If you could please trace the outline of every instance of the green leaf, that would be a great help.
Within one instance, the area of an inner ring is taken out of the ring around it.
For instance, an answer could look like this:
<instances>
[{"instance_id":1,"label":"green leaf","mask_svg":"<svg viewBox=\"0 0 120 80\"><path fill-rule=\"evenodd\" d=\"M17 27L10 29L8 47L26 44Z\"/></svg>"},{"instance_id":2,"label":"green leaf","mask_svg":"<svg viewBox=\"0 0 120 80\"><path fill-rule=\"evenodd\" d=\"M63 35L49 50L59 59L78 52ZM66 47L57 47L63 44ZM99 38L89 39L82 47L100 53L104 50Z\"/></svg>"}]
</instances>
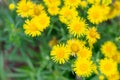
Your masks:
<instances>
[{"instance_id":1,"label":"green leaf","mask_svg":"<svg viewBox=\"0 0 120 80\"><path fill-rule=\"evenodd\" d=\"M0 53L0 76L1 80L6 80L6 75L4 69L4 58L2 53Z\"/></svg>"}]
</instances>

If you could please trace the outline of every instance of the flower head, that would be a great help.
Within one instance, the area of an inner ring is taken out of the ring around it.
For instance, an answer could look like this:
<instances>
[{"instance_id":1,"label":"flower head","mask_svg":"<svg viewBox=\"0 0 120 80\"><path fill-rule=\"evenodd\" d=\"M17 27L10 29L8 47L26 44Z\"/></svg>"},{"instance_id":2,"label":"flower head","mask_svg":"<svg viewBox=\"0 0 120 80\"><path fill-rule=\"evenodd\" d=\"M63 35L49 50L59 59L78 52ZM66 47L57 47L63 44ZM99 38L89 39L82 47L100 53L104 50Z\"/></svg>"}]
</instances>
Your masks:
<instances>
[{"instance_id":1,"label":"flower head","mask_svg":"<svg viewBox=\"0 0 120 80\"><path fill-rule=\"evenodd\" d=\"M99 75L99 80L104 80L105 79L104 75Z\"/></svg>"},{"instance_id":2,"label":"flower head","mask_svg":"<svg viewBox=\"0 0 120 80\"><path fill-rule=\"evenodd\" d=\"M98 38L99 40L100 38L100 34L98 33L96 28L94 27L90 28L89 28L86 34L87 34L87 38L89 43L92 44L96 42Z\"/></svg>"},{"instance_id":3,"label":"flower head","mask_svg":"<svg viewBox=\"0 0 120 80\"><path fill-rule=\"evenodd\" d=\"M120 80L120 74L117 70L117 72L112 74L113 75L107 76L107 78L109 80Z\"/></svg>"},{"instance_id":4,"label":"flower head","mask_svg":"<svg viewBox=\"0 0 120 80\"><path fill-rule=\"evenodd\" d=\"M13 3L9 4L9 8L10 10L14 10L15 9L15 5L16 4Z\"/></svg>"},{"instance_id":5,"label":"flower head","mask_svg":"<svg viewBox=\"0 0 120 80\"><path fill-rule=\"evenodd\" d=\"M92 74L92 68L93 70L92 66L93 62L85 59L77 59L75 62L73 70L74 70L77 76L88 77Z\"/></svg>"},{"instance_id":6,"label":"flower head","mask_svg":"<svg viewBox=\"0 0 120 80\"><path fill-rule=\"evenodd\" d=\"M61 2L61 0L43 0L45 3L47 7L54 6L52 5L56 6L60 6Z\"/></svg>"},{"instance_id":7,"label":"flower head","mask_svg":"<svg viewBox=\"0 0 120 80\"><path fill-rule=\"evenodd\" d=\"M74 17L78 16L78 13L75 8L71 8L67 6L63 6L59 13L59 17L60 21L66 24L69 24L72 20Z\"/></svg>"},{"instance_id":8,"label":"flower head","mask_svg":"<svg viewBox=\"0 0 120 80\"><path fill-rule=\"evenodd\" d=\"M31 0L27 1L28 0L20 0L17 4L17 11L18 15L20 15L22 17L26 17L31 16L29 15L33 12L32 11L34 4Z\"/></svg>"},{"instance_id":9,"label":"flower head","mask_svg":"<svg viewBox=\"0 0 120 80\"><path fill-rule=\"evenodd\" d=\"M81 0L64 0L64 4L67 6L76 7L78 7Z\"/></svg>"},{"instance_id":10,"label":"flower head","mask_svg":"<svg viewBox=\"0 0 120 80\"><path fill-rule=\"evenodd\" d=\"M117 72L117 63L115 62L111 59L110 59L104 58L106 59L100 60L100 64L99 62L100 66L99 67L101 72L105 75L107 76L111 76L112 74Z\"/></svg>"},{"instance_id":11,"label":"flower head","mask_svg":"<svg viewBox=\"0 0 120 80\"><path fill-rule=\"evenodd\" d=\"M78 18L75 18L77 19L73 19L72 22L68 25L69 33L75 36L79 37L84 35L87 29L87 24L86 24L84 19L80 18L82 19Z\"/></svg>"},{"instance_id":12,"label":"flower head","mask_svg":"<svg viewBox=\"0 0 120 80\"><path fill-rule=\"evenodd\" d=\"M88 3L86 2L88 1L80 1L80 5L82 8L86 8Z\"/></svg>"},{"instance_id":13,"label":"flower head","mask_svg":"<svg viewBox=\"0 0 120 80\"><path fill-rule=\"evenodd\" d=\"M108 41L104 43L101 48L102 53L107 57L111 58L115 53L117 51L117 47L112 41Z\"/></svg>"},{"instance_id":14,"label":"flower head","mask_svg":"<svg viewBox=\"0 0 120 80\"><path fill-rule=\"evenodd\" d=\"M92 51L88 48L87 47L83 47L78 53L79 54L77 54L79 58L84 59L91 59L92 55Z\"/></svg>"},{"instance_id":15,"label":"flower head","mask_svg":"<svg viewBox=\"0 0 120 80\"><path fill-rule=\"evenodd\" d=\"M101 5L94 5L90 8L89 9L87 13L88 13L88 19L91 23L96 24L98 24L104 21L104 19L105 21L107 17L105 16L107 16L106 12L108 12L106 8L102 8L104 7ZM109 9L108 8L108 10L109 10Z\"/></svg>"},{"instance_id":16,"label":"flower head","mask_svg":"<svg viewBox=\"0 0 120 80\"><path fill-rule=\"evenodd\" d=\"M115 62L120 63L120 51L117 51L113 53L115 54L111 57Z\"/></svg>"},{"instance_id":17,"label":"flower head","mask_svg":"<svg viewBox=\"0 0 120 80\"><path fill-rule=\"evenodd\" d=\"M56 63L63 64L67 61L69 60L70 52L66 47L64 44L60 44L62 45L58 45L54 46L50 54L52 57L52 58Z\"/></svg>"},{"instance_id":18,"label":"flower head","mask_svg":"<svg viewBox=\"0 0 120 80\"><path fill-rule=\"evenodd\" d=\"M41 35L41 33L36 23L35 24L35 20L31 20L30 22L30 20L26 20L25 25L24 23L23 27L25 31L25 34L29 35L33 37Z\"/></svg>"},{"instance_id":19,"label":"flower head","mask_svg":"<svg viewBox=\"0 0 120 80\"><path fill-rule=\"evenodd\" d=\"M40 14L45 13L43 5L39 4L40 5L34 4L33 8L30 10L32 10L31 15L33 17L39 16Z\"/></svg>"},{"instance_id":20,"label":"flower head","mask_svg":"<svg viewBox=\"0 0 120 80\"><path fill-rule=\"evenodd\" d=\"M38 16L33 19L36 19L36 24L38 24L40 30L42 31L48 27L50 23L50 17L45 13L43 13Z\"/></svg>"},{"instance_id":21,"label":"flower head","mask_svg":"<svg viewBox=\"0 0 120 80\"><path fill-rule=\"evenodd\" d=\"M71 55L76 56L74 55L78 55L77 54L80 50L85 44L86 43L77 39L71 39L67 41L67 46L69 50L70 48Z\"/></svg>"},{"instance_id":22,"label":"flower head","mask_svg":"<svg viewBox=\"0 0 120 80\"><path fill-rule=\"evenodd\" d=\"M33 37L38 36L42 33L40 32L44 32L42 31L47 28L49 26L50 20L51 19L47 16L48 15L44 13L36 17L32 18L32 20L27 20L23 27L25 31L25 34L29 35Z\"/></svg>"},{"instance_id":23,"label":"flower head","mask_svg":"<svg viewBox=\"0 0 120 80\"><path fill-rule=\"evenodd\" d=\"M49 8L48 6L48 11L50 15L57 15L59 12L60 8L56 6L50 6Z\"/></svg>"}]
</instances>

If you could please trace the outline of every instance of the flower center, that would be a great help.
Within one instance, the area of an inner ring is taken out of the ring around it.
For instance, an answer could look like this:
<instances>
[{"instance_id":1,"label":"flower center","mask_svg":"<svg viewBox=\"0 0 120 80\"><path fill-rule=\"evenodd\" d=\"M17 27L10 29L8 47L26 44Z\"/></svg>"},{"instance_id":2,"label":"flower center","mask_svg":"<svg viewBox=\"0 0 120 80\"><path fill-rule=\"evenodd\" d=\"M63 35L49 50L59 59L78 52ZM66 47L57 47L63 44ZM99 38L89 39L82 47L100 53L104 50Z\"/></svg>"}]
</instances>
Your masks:
<instances>
[{"instance_id":1,"label":"flower center","mask_svg":"<svg viewBox=\"0 0 120 80\"><path fill-rule=\"evenodd\" d=\"M87 65L83 63L84 64L80 65L80 70L83 71L83 72L87 70Z\"/></svg>"},{"instance_id":2,"label":"flower center","mask_svg":"<svg viewBox=\"0 0 120 80\"><path fill-rule=\"evenodd\" d=\"M29 9L27 5L24 5L22 9L23 9L24 12L27 12Z\"/></svg>"},{"instance_id":3,"label":"flower center","mask_svg":"<svg viewBox=\"0 0 120 80\"><path fill-rule=\"evenodd\" d=\"M80 50L79 49L78 45L77 45L73 43L71 46L71 50L76 53Z\"/></svg>"},{"instance_id":4,"label":"flower center","mask_svg":"<svg viewBox=\"0 0 120 80\"><path fill-rule=\"evenodd\" d=\"M97 37L96 36L95 32L94 31L90 31L89 35L93 38Z\"/></svg>"},{"instance_id":5,"label":"flower center","mask_svg":"<svg viewBox=\"0 0 120 80\"><path fill-rule=\"evenodd\" d=\"M39 15L40 11L36 8L34 10L35 15Z\"/></svg>"},{"instance_id":6,"label":"flower center","mask_svg":"<svg viewBox=\"0 0 120 80\"><path fill-rule=\"evenodd\" d=\"M111 69L111 65L108 63L107 62L104 66L104 68L106 71L110 71Z\"/></svg>"},{"instance_id":7,"label":"flower center","mask_svg":"<svg viewBox=\"0 0 120 80\"><path fill-rule=\"evenodd\" d=\"M59 59L63 58L64 54L64 51L60 50L57 54L57 56Z\"/></svg>"}]
</instances>

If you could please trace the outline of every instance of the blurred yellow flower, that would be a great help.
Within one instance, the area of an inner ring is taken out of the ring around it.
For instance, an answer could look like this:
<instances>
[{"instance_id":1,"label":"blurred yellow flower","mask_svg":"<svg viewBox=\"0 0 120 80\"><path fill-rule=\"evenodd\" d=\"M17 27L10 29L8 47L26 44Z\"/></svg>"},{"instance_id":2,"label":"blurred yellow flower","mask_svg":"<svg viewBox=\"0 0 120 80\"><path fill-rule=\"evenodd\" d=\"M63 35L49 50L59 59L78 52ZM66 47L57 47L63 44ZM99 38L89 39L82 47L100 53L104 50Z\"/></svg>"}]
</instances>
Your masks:
<instances>
[{"instance_id":1,"label":"blurred yellow flower","mask_svg":"<svg viewBox=\"0 0 120 80\"><path fill-rule=\"evenodd\" d=\"M64 44L60 44L60 45L53 46L53 48L50 53L50 55L53 57L51 57L56 63L63 64L67 61L69 60L70 53L69 48L68 50Z\"/></svg>"},{"instance_id":2,"label":"blurred yellow flower","mask_svg":"<svg viewBox=\"0 0 120 80\"><path fill-rule=\"evenodd\" d=\"M100 2L100 0L87 0L88 3L93 4L99 4Z\"/></svg>"},{"instance_id":3,"label":"blurred yellow flower","mask_svg":"<svg viewBox=\"0 0 120 80\"><path fill-rule=\"evenodd\" d=\"M111 76L113 74L117 72L117 63L115 62L111 59L110 59L104 58L106 59L100 60L99 67L99 68L101 72L102 73L107 76Z\"/></svg>"},{"instance_id":4,"label":"blurred yellow flower","mask_svg":"<svg viewBox=\"0 0 120 80\"><path fill-rule=\"evenodd\" d=\"M49 8L48 6L48 11L50 15L54 16L58 14L60 9L60 8L56 6L50 6Z\"/></svg>"},{"instance_id":5,"label":"blurred yellow flower","mask_svg":"<svg viewBox=\"0 0 120 80\"><path fill-rule=\"evenodd\" d=\"M120 63L120 51L117 51L113 53L115 54L112 56L112 59L118 63Z\"/></svg>"},{"instance_id":6,"label":"blurred yellow flower","mask_svg":"<svg viewBox=\"0 0 120 80\"><path fill-rule=\"evenodd\" d=\"M73 65L73 70L76 74L78 76L85 77L89 77L92 73L92 68L93 70L92 66L93 62L85 59L77 59L75 62L74 67Z\"/></svg>"},{"instance_id":7,"label":"blurred yellow flower","mask_svg":"<svg viewBox=\"0 0 120 80\"><path fill-rule=\"evenodd\" d=\"M87 14L88 12L88 16L87 17L90 22L94 24L98 24L104 21L105 19L106 21L107 16L106 12L108 12L106 8L102 8L104 7L101 5L91 5L93 6L89 8ZM106 10L106 11L105 12L105 10Z\"/></svg>"},{"instance_id":8,"label":"blurred yellow flower","mask_svg":"<svg viewBox=\"0 0 120 80\"><path fill-rule=\"evenodd\" d=\"M53 37L49 42L49 46L52 47L58 44L56 43L58 42L56 37L54 35Z\"/></svg>"},{"instance_id":9,"label":"blurred yellow flower","mask_svg":"<svg viewBox=\"0 0 120 80\"><path fill-rule=\"evenodd\" d=\"M82 8L86 8L88 3L86 2L88 1L80 1L80 5Z\"/></svg>"},{"instance_id":10,"label":"blurred yellow flower","mask_svg":"<svg viewBox=\"0 0 120 80\"><path fill-rule=\"evenodd\" d=\"M112 0L102 0L102 4L107 5L112 4Z\"/></svg>"},{"instance_id":11,"label":"blurred yellow flower","mask_svg":"<svg viewBox=\"0 0 120 80\"><path fill-rule=\"evenodd\" d=\"M113 73L111 76L107 76L107 80L120 80L120 73L119 72L115 72L117 73Z\"/></svg>"},{"instance_id":12,"label":"blurred yellow flower","mask_svg":"<svg viewBox=\"0 0 120 80\"><path fill-rule=\"evenodd\" d=\"M120 2L119 0L115 0L113 4L111 5L113 6L110 10L109 15L108 13L108 18L111 19L115 17L120 16L120 4L119 6Z\"/></svg>"},{"instance_id":13,"label":"blurred yellow flower","mask_svg":"<svg viewBox=\"0 0 120 80\"><path fill-rule=\"evenodd\" d=\"M43 0L45 3L47 7L56 6L56 7L60 6L61 2L61 0Z\"/></svg>"},{"instance_id":14,"label":"blurred yellow flower","mask_svg":"<svg viewBox=\"0 0 120 80\"><path fill-rule=\"evenodd\" d=\"M104 75L99 75L99 80L104 80L105 79Z\"/></svg>"},{"instance_id":15,"label":"blurred yellow flower","mask_svg":"<svg viewBox=\"0 0 120 80\"><path fill-rule=\"evenodd\" d=\"M101 50L104 55L105 56L109 58L110 58L115 55L116 50L117 52L117 47L112 41L108 41L106 42L101 46Z\"/></svg>"},{"instance_id":16,"label":"blurred yellow flower","mask_svg":"<svg viewBox=\"0 0 120 80\"><path fill-rule=\"evenodd\" d=\"M14 10L15 9L15 5L16 4L13 3L9 4L9 8L10 10Z\"/></svg>"},{"instance_id":17,"label":"blurred yellow flower","mask_svg":"<svg viewBox=\"0 0 120 80\"><path fill-rule=\"evenodd\" d=\"M76 7L78 7L81 0L64 0L64 4L67 6Z\"/></svg>"}]
</instances>

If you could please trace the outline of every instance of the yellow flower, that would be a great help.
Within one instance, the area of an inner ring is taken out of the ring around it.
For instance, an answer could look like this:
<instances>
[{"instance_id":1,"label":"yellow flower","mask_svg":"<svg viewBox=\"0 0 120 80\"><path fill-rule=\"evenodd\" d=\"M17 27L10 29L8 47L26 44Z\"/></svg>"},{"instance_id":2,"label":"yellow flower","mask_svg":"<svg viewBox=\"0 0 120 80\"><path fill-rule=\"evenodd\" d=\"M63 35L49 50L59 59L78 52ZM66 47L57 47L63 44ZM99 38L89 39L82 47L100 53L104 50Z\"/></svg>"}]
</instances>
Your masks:
<instances>
[{"instance_id":1,"label":"yellow flower","mask_svg":"<svg viewBox=\"0 0 120 80\"><path fill-rule=\"evenodd\" d=\"M113 6L110 11L108 15L108 18L111 19L115 17L120 16L120 4L119 6L120 2L120 1L116 0L115 1L113 4Z\"/></svg>"},{"instance_id":2,"label":"yellow flower","mask_svg":"<svg viewBox=\"0 0 120 80\"><path fill-rule=\"evenodd\" d=\"M80 18L82 19L78 18L75 18L77 19L73 19L72 22L68 25L69 33L75 36L79 37L84 35L87 29L87 24L86 24L84 19Z\"/></svg>"},{"instance_id":3,"label":"yellow flower","mask_svg":"<svg viewBox=\"0 0 120 80\"><path fill-rule=\"evenodd\" d=\"M62 44L54 46L50 54L52 57L52 58L56 63L63 64L67 61L69 60L70 52L66 47L64 44Z\"/></svg>"},{"instance_id":4,"label":"yellow flower","mask_svg":"<svg viewBox=\"0 0 120 80\"><path fill-rule=\"evenodd\" d=\"M33 37L38 36L42 33L40 32L44 32L42 31L47 28L49 26L50 20L50 18L46 15L48 14L43 13L42 14L36 17L32 18L32 20L31 21L27 20L26 23L26 25L25 23L23 27L25 30L25 34L29 35Z\"/></svg>"},{"instance_id":5,"label":"yellow flower","mask_svg":"<svg viewBox=\"0 0 120 80\"><path fill-rule=\"evenodd\" d=\"M67 6L76 7L78 7L81 0L64 0L64 4Z\"/></svg>"},{"instance_id":6,"label":"yellow flower","mask_svg":"<svg viewBox=\"0 0 120 80\"><path fill-rule=\"evenodd\" d=\"M115 72L117 73L113 73L111 76L107 76L107 80L120 80L120 73L119 72Z\"/></svg>"},{"instance_id":7,"label":"yellow flower","mask_svg":"<svg viewBox=\"0 0 120 80\"><path fill-rule=\"evenodd\" d=\"M38 16L43 13L45 13L44 8L45 7L40 4L39 5L35 4L34 3L34 7L30 10L32 10L31 15L33 17Z\"/></svg>"},{"instance_id":8,"label":"yellow flower","mask_svg":"<svg viewBox=\"0 0 120 80\"><path fill-rule=\"evenodd\" d=\"M100 0L87 0L88 3L93 4L99 4L100 2Z\"/></svg>"},{"instance_id":9,"label":"yellow flower","mask_svg":"<svg viewBox=\"0 0 120 80\"><path fill-rule=\"evenodd\" d=\"M104 58L106 59L100 60L99 66L100 65L99 67L101 72L105 75L107 76L111 76L113 74L117 72L117 63L115 62L111 59L110 59Z\"/></svg>"},{"instance_id":10,"label":"yellow flower","mask_svg":"<svg viewBox=\"0 0 120 80\"><path fill-rule=\"evenodd\" d=\"M56 43L58 42L56 37L54 35L53 37L49 42L49 46L52 47L58 44Z\"/></svg>"},{"instance_id":11,"label":"yellow flower","mask_svg":"<svg viewBox=\"0 0 120 80\"><path fill-rule=\"evenodd\" d=\"M13 3L9 4L9 8L10 10L14 10L15 9L15 5L16 4Z\"/></svg>"},{"instance_id":12,"label":"yellow flower","mask_svg":"<svg viewBox=\"0 0 120 80\"><path fill-rule=\"evenodd\" d=\"M109 41L106 42L101 46L101 50L103 54L107 57L112 58L110 57L114 56L115 52L117 51L117 47L113 42Z\"/></svg>"},{"instance_id":13,"label":"yellow flower","mask_svg":"<svg viewBox=\"0 0 120 80\"><path fill-rule=\"evenodd\" d=\"M48 14L45 13L40 14L39 16L35 17L36 23L37 24L38 24L40 31L42 31L48 27L50 23L50 17L46 15Z\"/></svg>"},{"instance_id":14,"label":"yellow flower","mask_svg":"<svg viewBox=\"0 0 120 80\"><path fill-rule=\"evenodd\" d=\"M120 16L120 4L119 6L120 2L120 1L118 1L116 0L113 6L114 6L114 8L116 11L116 16Z\"/></svg>"},{"instance_id":15,"label":"yellow flower","mask_svg":"<svg viewBox=\"0 0 120 80\"><path fill-rule=\"evenodd\" d=\"M76 56L76 55L79 51L85 44L86 43L77 39L71 39L67 41L67 46L69 50L70 48L70 52L72 56Z\"/></svg>"},{"instance_id":16,"label":"yellow flower","mask_svg":"<svg viewBox=\"0 0 120 80\"><path fill-rule=\"evenodd\" d=\"M86 36L88 40L89 44L93 44L98 40L96 39L100 39L100 34L98 33L96 28L94 27L90 28L89 28L86 34L88 36Z\"/></svg>"},{"instance_id":17,"label":"yellow flower","mask_svg":"<svg viewBox=\"0 0 120 80\"><path fill-rule=\"evenodd\" d=\"M47 8L49 9L48 10L49 14L53 15L57 15L59 12L60 8L56 6L51 6Z\"/></svg>"},{"instance_id":18,"label":"yellow flower","mask_svg":"<svg viewBox=\"0 0 120 80\"><path fill-rule=\"evenodd\" d=\"M105 16L103 21L105 21L109 19L108 14L109 16L110 10L111 12L110 6L106 5L101 5L101 9L105 11L103 12L104 16Z\"/></svg>"},{"instance_id":19,"label":"yellow flower","mask_svg":"<svg viewBox=\"0 0 120 80\"><path fill-rule=\"evenodd\" d=\"M76 9L68 7L69 6L66 6L62 7L62 8L59 13L59 17L60 21L66 24L69 24L74 17L78 16L78 11L77 13Z\"/></svg>"},{"instance_id":20,"label":"yellow flower","mask_svg":"<svg viewBox=\"0 0 120 80\"><path fill-rule=\"evenodd\" d=\"M115 54L112 56L112 59L118 63L120 63L120 51L117 51L113 53Z\"/></svg>"},{"instance_id":21,"label":"yellow flower","mask_svg":"<svg viewBox=\"0 0 120 80\"><path fill-rule=\"evenodd\" d=\"M54 6L52 5L56 6L60 6L61 2L61 0L43 0L47 6L47 7Z\"/></svg>"},{"instance_id":22,"label":"yellow flower","mask_svg":"<svg viewBox=\"0 0 120 80\"><path fill-rule=\"evenodd\" d=\"M73 70L76 74L78 76L85 77L89 77L92 73L92 68L93 70L92 66L93 62L85 59L77 59L75 62L74 67L73 65Z\"/></svg>"},{"instance_id":23,"label":"yellow flower","mask_svg":"<svg viewBox=\"0 0 120 80\"><path fill-rule=\"evenodd\" d=\"M27 20L25 23L27 24L24 24L23 28L25 29L25 34L28 35L32 36L33 37L41 35L41 32L40 32L38 27L35 22L35 20L30 20L32 21Z\"/></svg>"},{"instance_id":24,"label":"yellow flower","mask_svg":"<svg viewBox=\"0 0 120 80\"><path fill-rule=\"evenodd\" d=\"M104 75L99 75L99 80L104 80L105 76L104 78Z\"/></svg>"},{"instance_id":25,"label":"yellow flower","mask_svg":"<svg viewBox=\"0 0 120 80\"><path fill-rule=\"evenodd\" d=\"M81 49L80 50L77 55L78 55L79 58L84 59L91 59L92 55L92 51L86 47L84 47Z\"/></svg>"},{"instance_id":26,"label":"yellow flower","mask_svg":"<svg viewBox=\"0 0 120 80\"><path fill-rule=\"evenodd\" d=\"M93 23L94 24L98 24L104 21L105 20L107 15L103 12L105 12L101 5L93 5L90 9L89 7L87 14L88 12L88 17L89 21Z\"/></svg>"},{"instance_id":27,"label":"yellow flower","mask_svg":"<svg viewBox=\"0 0 120 80\"><path fill-rule=\"evenodd\" d=\"M112 0L102 0L102 4L107 5L108 5L112 3Z\"/></svg>"},{"instance_id":28,"label":"yellow flower","mask_svg":"<svg viewBox=\"0 0 120 80\"><path fill-rule=\"evenodd\" d=\"M18 15L20 15L22 17L26 17L30 16L31 12L32 14L32 9L34 5L30 0L28 1L24 0L20 0L17 4L17 11Z\"/></svg>"},{"instance_id":29,"label":"yellow flower","mask_svg":"<svg viewBox=\"0 0 120 80\"><path fill-rule=\"evenodd\" d=\"M86 2L88 1L82 1L81 0L80 5L82 8L86 8L88 3Z\"/></svg>"}]
</instances>

